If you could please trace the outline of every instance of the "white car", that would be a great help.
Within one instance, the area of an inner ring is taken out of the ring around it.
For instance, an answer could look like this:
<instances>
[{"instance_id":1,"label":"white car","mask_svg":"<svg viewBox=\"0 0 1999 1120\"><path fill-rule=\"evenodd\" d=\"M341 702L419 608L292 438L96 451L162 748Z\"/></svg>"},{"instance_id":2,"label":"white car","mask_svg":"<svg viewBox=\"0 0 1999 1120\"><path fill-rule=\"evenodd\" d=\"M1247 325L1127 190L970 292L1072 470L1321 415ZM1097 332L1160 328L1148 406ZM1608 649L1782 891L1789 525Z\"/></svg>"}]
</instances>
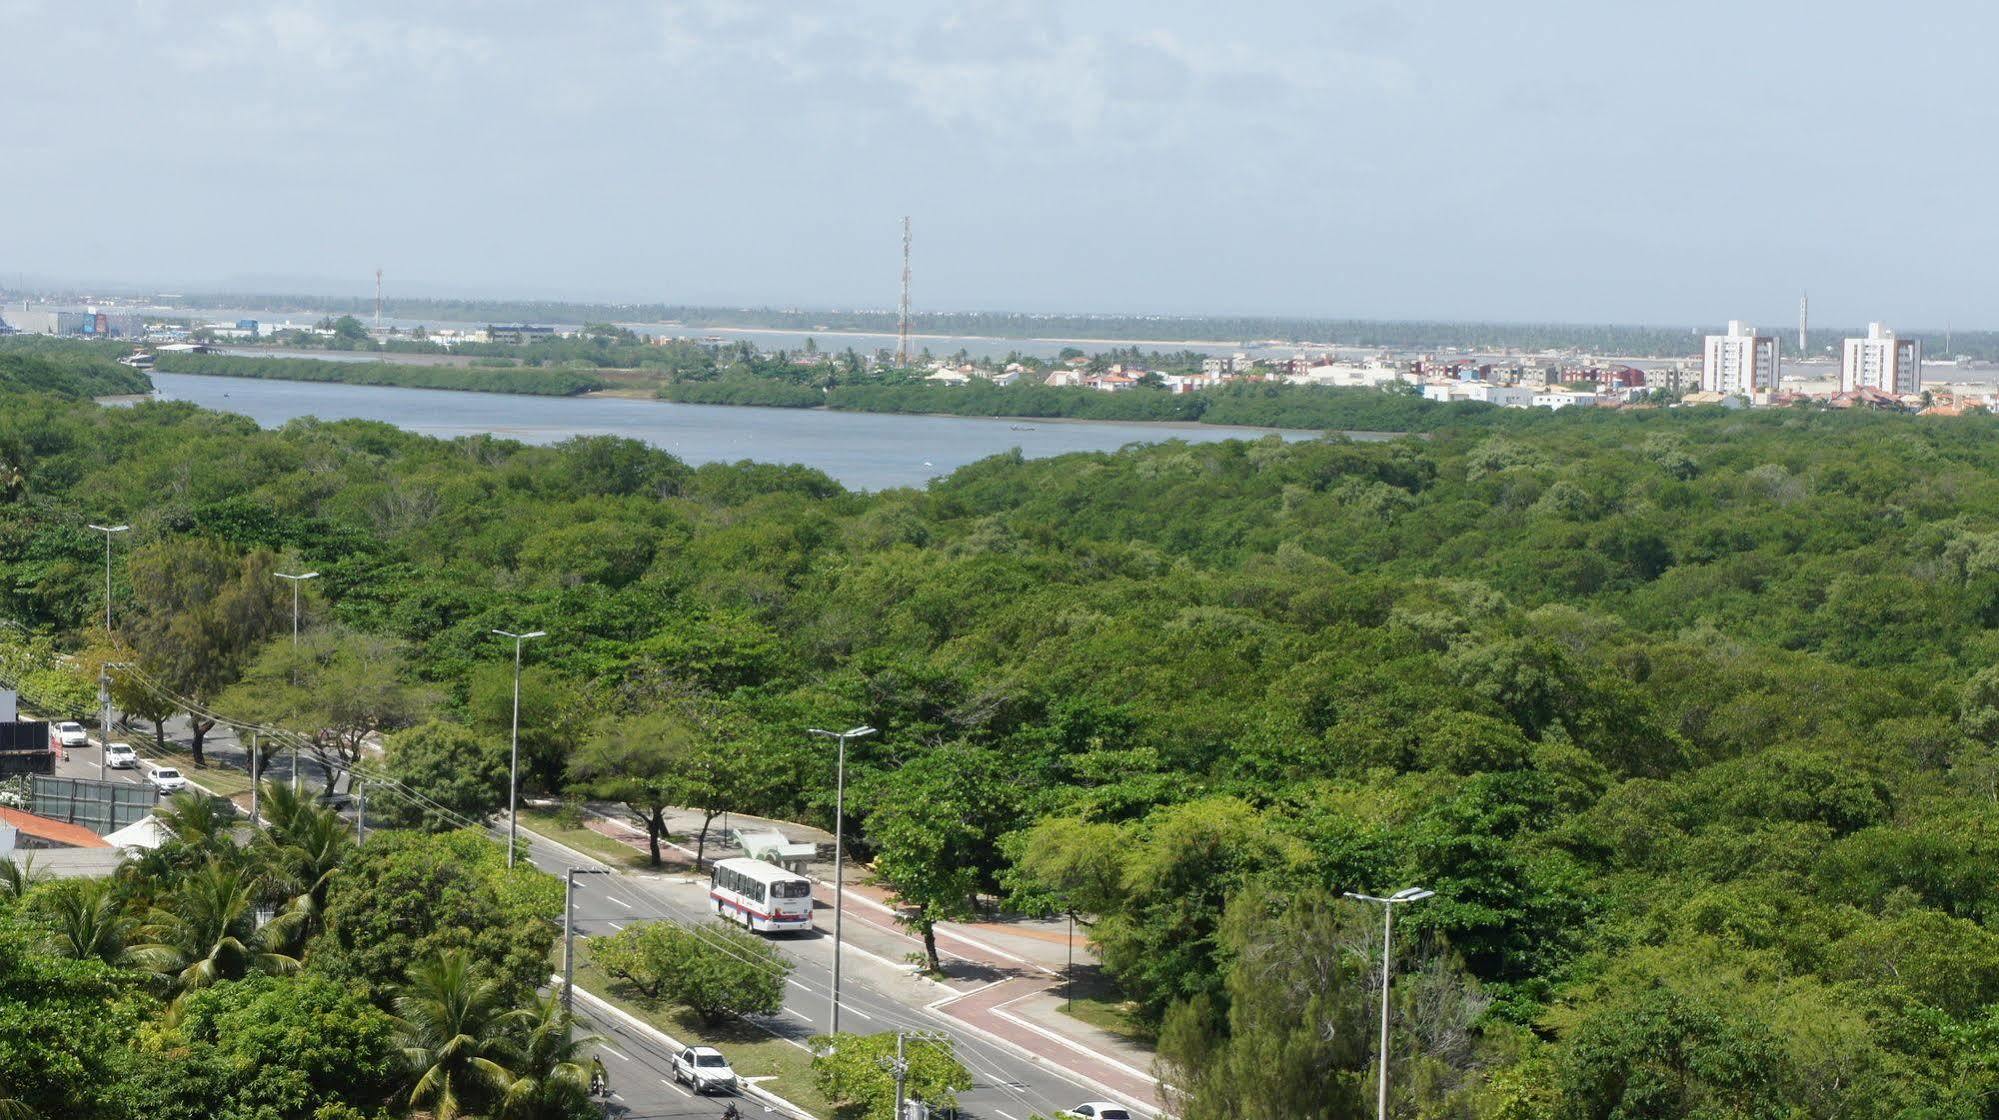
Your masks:
<instances>
[{"instance_id":1,"label":"white car","mask_svg":"<svg viewBox=\"0 0 1999 1120\"><path fill-rule=\"evenodd\" d=\"M129 744L121 742L112 742L105 748L104 759L105 766L110 769L136 769L138 764L138 756Z\"/></svg>"},{"instance_id":2,"label":"white car","mask_svg":"<svg viewBox=\"0 0 1999 1120\"><path fill-rule=\"evenodd\" d=\"M61 746L65 748L78 748L88 746L89 740L87 731L80 723L73 721L65 721L55 724L55 733Z\"/></svg>"},{"instance_id":3,"label":"white car","mask_svg":"<svg viewBox=\"0 0 1999 1120\"><path fill-rule=\"evenodd\" d=\"M1132 1120L1130 1112L1123 1106L1109 1102L1096 1101L1084 1103L1064 1111L1061 1115L1082 1120Z\"/></svg>"},{"instance_id":4,"label":"white car","mask_svg":"<svg viewBox=\"0 0 1999 1120\"><path fill-rule=\"evenodd\" d=\"M158 793L168 794L187 789L189 782L175 767L159 767L151 771L147 776L147 780Z\"/></svg>"},{"instance_id":5,"label":"white car","mask_svg":"<svg viewBox=\"0 0 1999 1120\"><path fill-rule=\"evenodd\" d=\"M706 1093L735 1090L737 1083L736 1075L720 1052L710 1047L691 1047L678 1052L673 1059L673 1072L675 1080L686 1084L697 1093Z\"/></svg>"}]
</instances>

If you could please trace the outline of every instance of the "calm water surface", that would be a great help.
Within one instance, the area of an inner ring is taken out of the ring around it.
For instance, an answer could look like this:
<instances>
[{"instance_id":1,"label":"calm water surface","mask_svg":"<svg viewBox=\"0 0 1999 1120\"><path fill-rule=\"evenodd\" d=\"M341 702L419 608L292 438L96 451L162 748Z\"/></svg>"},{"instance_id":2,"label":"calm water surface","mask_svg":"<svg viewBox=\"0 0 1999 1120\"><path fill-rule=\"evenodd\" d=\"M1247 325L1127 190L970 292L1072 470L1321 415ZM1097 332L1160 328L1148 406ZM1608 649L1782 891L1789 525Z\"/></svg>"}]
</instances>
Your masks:
<instances>
[{"instance_id":1,"label":"calm water surface","mask_svg":"<svg viewBox=\"0 0 1999 1120\"><path fill-rule=\"evenodd\" d=\"M1272 431L1200 425L1025 421L703 405L620 398L549 398L483 393L218 377L153 372L158 397L246 415L267 428L301 417L377 420L417 433L448 438L484 432L542 445L581 435L613 435L639 439L694 464L745 459L809 465L853 488L872 490L925 484L962 466L1017 447L1030 459L1175 439L1199 442L1260 437ZM1275 432L1287 439L1314 439L1318 432ZM1359 433L1355 438L1393 438Z\"/></svg>"}]
</instances>

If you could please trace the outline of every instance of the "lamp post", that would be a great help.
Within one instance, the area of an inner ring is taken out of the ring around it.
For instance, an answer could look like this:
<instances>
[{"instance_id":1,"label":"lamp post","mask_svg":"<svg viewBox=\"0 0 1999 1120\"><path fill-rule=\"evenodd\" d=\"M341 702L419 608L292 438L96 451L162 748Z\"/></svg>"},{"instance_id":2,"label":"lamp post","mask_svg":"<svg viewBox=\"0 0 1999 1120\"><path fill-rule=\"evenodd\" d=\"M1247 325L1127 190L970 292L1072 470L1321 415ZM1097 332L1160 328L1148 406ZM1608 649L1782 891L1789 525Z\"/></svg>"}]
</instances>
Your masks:
<instances>
[{"instance_id":1,"label":"lamp post","mask_svg":"<svg viewBox=\"0 0 1999 1120\"><path fill-rule=\"evenodd\" d=\"M837 740L835 858L834 876L835 904L835 940L832 975L830 1024L829 1035L838 1034L839 1027L843 904L844 899L843 862L844 798L844 759L847 742L851 739L861 738L877 734L877 729L862 724L841 733L812 727L807 730L813 735Z\"/></svg>"},{"instance_id":2,"label":"lamp post","mask_svg":"<svg viewBox=\"0 0 1999 1120\"><path fill-rule=\"evenodd\" d=\"M315 571L300 574L272 573L278 578L290 582L292 589L292 648L295 655L297 650L300 619L300 585L305 581L318 578L319 574Z\"/></svg>"},{"instance_id":3,"label":"lamp post","mask_svg":"<svg viewBox=\"0 0 1999 1120\"><path fill-rule=\"evenodd\" d=\"M1344 891L1344 898L1382 905L1384 915L1384 932L1381 989L1382 1006L1380 1034L1378 1106L1378 1120L1387 1120L1390 1009L1389 1004L1392 930L1395 905L1418 902L1433 897L1436 892L1411 886L1385 898Z\"/></svg>"},{"instance_id":4,"label":"lamp post","mask_svg":"<svg viewBox=\"0 0 1999 1120\"><path fill-rule=\"evenodd\" d=\"M508 802L508 841L507 866L511 869L515 863L515 851L517 836L518 744L520 691L520 678L523 644L528 640L546 636L546 632L538 631L516 633L495 629L491 633L512 639L515 643L510 774Z\"/></svg>"},{"instance_id":5,"label":"lamp post","mask_svg":"<svg viewBox=\"0 0 1999 1120\"><path fill-rule=\"evenodd\" d=\"M320 574L313 571L299 574L273 573L277 578L288 581L292 588L292 621L291 650L294 660L292 671L292 685L297 685L297 670L296 657L298 649L300 626L300 588L303 582L317 578ZM294 743L291 753L291 787L295 794L300 788L300 763L298 746ZM332 772L328 770L329 788L332 781Z\"/></svg>"},{"instance_id":6,"label":"lamp post","mask_svg":"<svg viewBox=\"0 0 1999 1120\"><path fill-rule=\"evenodd\" d=\"M111 571L112 539L115 534L128 531L131 526L124 524L111 526L90 524L89 529L105 533L105 586L106 590L105 619L108 640L112 629L112 592Z\"/></svg>"}]
</instances>

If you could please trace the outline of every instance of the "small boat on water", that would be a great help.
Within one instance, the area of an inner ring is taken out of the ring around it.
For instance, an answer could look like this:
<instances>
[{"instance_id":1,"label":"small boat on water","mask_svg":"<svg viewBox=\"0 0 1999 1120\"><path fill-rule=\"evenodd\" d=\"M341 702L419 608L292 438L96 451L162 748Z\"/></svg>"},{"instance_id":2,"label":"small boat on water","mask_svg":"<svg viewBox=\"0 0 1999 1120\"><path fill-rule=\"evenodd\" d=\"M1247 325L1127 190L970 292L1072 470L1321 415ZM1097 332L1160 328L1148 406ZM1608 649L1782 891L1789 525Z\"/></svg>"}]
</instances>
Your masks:
<instances>
[{"instance_id":1,"label":"small boat on water","mask_svg":"<svg viewBox=\"0 0 1999 1120\"><path fill-rule=\"evenodd\" d=\"M1035 426L1017 425L1011 425L1010 428L1014 431L1032 431L1037 430Z\"/></svg>"}]
</instances>

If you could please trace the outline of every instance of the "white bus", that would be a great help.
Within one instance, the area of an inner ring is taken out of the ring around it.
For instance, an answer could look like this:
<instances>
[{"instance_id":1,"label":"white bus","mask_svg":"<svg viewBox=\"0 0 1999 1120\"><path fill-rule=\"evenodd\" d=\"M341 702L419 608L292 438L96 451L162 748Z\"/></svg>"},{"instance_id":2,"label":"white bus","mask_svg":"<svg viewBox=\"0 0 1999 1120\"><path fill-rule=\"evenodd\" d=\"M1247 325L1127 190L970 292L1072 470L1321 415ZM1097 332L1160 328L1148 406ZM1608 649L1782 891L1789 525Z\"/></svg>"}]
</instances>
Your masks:
<instances>
[{"instance_id":1,"label":"white bus","mask_svg":"<svg viewBox=\"0 0 1999 1120\"><path fill-rule=\"evenodd\" d=\"M717 861L711 876L710 899L714 912L725 919L739 922L749 929L766 932L812 929L813 925L811 883L807 878L761 860L732 858Z\"/></svg>"}]
</instances>

